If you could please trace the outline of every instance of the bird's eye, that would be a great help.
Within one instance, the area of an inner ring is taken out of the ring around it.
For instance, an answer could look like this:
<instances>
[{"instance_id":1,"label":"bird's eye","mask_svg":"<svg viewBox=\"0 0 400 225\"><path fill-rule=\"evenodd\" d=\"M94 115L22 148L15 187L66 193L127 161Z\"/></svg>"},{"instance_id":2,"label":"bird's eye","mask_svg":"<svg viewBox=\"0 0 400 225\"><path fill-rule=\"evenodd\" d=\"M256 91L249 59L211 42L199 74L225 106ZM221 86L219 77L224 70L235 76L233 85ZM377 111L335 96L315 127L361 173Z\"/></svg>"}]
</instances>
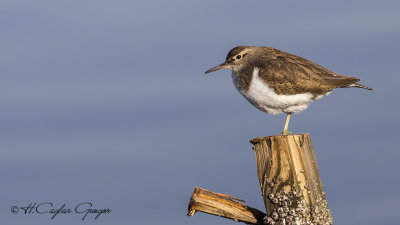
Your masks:
<instances>
[{"instance_id":1,"label":"bird's eye","mask_svg":"<svg viewBox=\"0 0 400 225\"><path fill-rule=\"evenodd\" d=\"M236 58L237 59L241 59L243 57L241 55L237 55Z\"/></svg>"}]
</instances>

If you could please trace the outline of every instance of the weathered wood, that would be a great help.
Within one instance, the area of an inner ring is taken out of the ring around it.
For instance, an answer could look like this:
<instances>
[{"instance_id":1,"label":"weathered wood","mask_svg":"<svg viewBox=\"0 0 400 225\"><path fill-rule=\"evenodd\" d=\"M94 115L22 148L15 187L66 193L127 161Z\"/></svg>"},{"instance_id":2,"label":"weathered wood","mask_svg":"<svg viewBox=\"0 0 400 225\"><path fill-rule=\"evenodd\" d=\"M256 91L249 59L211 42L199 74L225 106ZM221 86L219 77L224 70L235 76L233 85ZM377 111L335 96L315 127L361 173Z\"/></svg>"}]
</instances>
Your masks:
<instances>
[{"instance_id":1,"label":"weathered wood","mask_svg":"<svg viewBox=\"0 0 400 225\"><path fill-rule=\"evenodd\" d=\"M256 157L258 174L263 197L268 216L266 220L266 224L323 224L325 225L332 224L332 217L327 205L314 152L309 134L300 134L296 135L282 135L256 138L250 141L253 145Z\"/></svg>"},{"instance_id":2,"label":"weathered wood","mask_svg":"<svg viewBox=\"0 0 400 225\"><path fill-rule=\"evenodd\" d=\"M213 192L197 187L196 186L193 193L189 204L188 211L188 216L193 216L197 210L199 211L231 219L237 221L243 222L251 224L263 224L263 219L266 214L258 210L245 205L245 204L238 202L240 201L244 201L227 195Z\"/></svg>"}]
</instances>

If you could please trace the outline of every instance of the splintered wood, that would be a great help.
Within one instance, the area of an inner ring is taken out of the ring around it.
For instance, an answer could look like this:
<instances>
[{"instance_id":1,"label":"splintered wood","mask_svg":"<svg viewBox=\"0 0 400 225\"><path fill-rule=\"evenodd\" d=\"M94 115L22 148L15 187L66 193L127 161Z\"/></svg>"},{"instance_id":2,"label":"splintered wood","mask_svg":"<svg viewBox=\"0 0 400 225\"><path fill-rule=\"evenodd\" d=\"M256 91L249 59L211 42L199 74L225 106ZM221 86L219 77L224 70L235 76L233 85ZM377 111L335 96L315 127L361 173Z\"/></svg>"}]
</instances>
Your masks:
<instances>
[{"instance_id":1,"label":"splintered wood","mask_svg":"<svg viewBox=\"0 0 400 225\"><path fill-rule=\"evenodd\" d=\"M199 211L231 219L237 221L253 224L263 224L263 219L266 214L256 209L247 206L239 201L244 201L237 198L232 197L228 195L213 192L197 187L196 187L191 197L188 209L188 216L193 216L197 210Z\"/></svg>"},{"instance_id":2,"label":"splintered wood","mask_svg":"<svg viewBox=\"0 0 400 225\"><path fill-rule=\"evenodd\" d=\"M258 176L263 197L268 216L265 219L265 224L319 224L328 225L332 224L332 217L327 205L314 152L309 134L300 134L298 135L282 135L256 138L251 141L256 157Z\"/></svg>"},{"instance_id":3,"label":"splintered wood","mask_svg":"<svg viewBox=\"0 0 400 225\"><path fill-rule=\"evenodd\" d=\"M255 138L251 141L256 158L258 176L267 214L253 208L247 206L240 202L241 200L224 194L216 193L196 187L191 197L188 209L188 216L193 216L197 210L199 211L211 214L250 224L289 225L330 225L333 223L331 213L327 205L314 152L309 134L300 134L298 135L281 135Z\"/></svg>"}]
</instances>

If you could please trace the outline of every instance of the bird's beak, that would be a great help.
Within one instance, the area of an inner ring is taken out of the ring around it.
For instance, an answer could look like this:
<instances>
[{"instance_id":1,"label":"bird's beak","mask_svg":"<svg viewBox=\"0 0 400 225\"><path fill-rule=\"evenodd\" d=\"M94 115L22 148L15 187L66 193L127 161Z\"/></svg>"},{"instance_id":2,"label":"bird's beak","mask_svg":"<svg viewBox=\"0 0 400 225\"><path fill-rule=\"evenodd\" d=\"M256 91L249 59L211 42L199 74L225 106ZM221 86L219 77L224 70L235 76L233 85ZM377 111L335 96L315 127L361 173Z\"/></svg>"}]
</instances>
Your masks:
<instances>
[{"instance_id":1,"label":"bird's beak","mask_svg":"<svg viewBox=\"0 0 400 225\"><path fill-rule=\"evenodd\" d=\"M226 62L223 63L218 65L206 71L205 74L207 74L221 69L228 68L228 66Z\"/></svg>"}]
</instances>

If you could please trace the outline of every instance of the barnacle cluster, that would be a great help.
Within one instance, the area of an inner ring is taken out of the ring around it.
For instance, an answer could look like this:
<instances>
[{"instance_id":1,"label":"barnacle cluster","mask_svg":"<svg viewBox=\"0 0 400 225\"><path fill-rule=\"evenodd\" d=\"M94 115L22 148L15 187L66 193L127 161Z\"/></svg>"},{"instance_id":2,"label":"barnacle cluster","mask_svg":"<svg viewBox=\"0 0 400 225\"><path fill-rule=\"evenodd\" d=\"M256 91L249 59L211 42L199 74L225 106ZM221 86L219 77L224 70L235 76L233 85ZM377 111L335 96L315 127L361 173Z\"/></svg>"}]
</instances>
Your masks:
<instances>
[{"instance_id":1,"label":"barnacle cluster","mask_svg":"<svg viewBox=\"0 0 400 225\"><path fill-rule=\"evenodd\" d=\"M297 186L293 186L290 191L286 192L282 190L269 194L268 198L272 206L270 211L264 219L264 224L273 225L332 225L332 219L331 214L327 206L327 202L324 196L320 195L312 206L305 201L301 188ZM303 189L306 189L308 194L312 193L311 192L308 182L307 182ZM267 183L271 188L274 184L268 178Z\"/></svg>"}]
</instances>

